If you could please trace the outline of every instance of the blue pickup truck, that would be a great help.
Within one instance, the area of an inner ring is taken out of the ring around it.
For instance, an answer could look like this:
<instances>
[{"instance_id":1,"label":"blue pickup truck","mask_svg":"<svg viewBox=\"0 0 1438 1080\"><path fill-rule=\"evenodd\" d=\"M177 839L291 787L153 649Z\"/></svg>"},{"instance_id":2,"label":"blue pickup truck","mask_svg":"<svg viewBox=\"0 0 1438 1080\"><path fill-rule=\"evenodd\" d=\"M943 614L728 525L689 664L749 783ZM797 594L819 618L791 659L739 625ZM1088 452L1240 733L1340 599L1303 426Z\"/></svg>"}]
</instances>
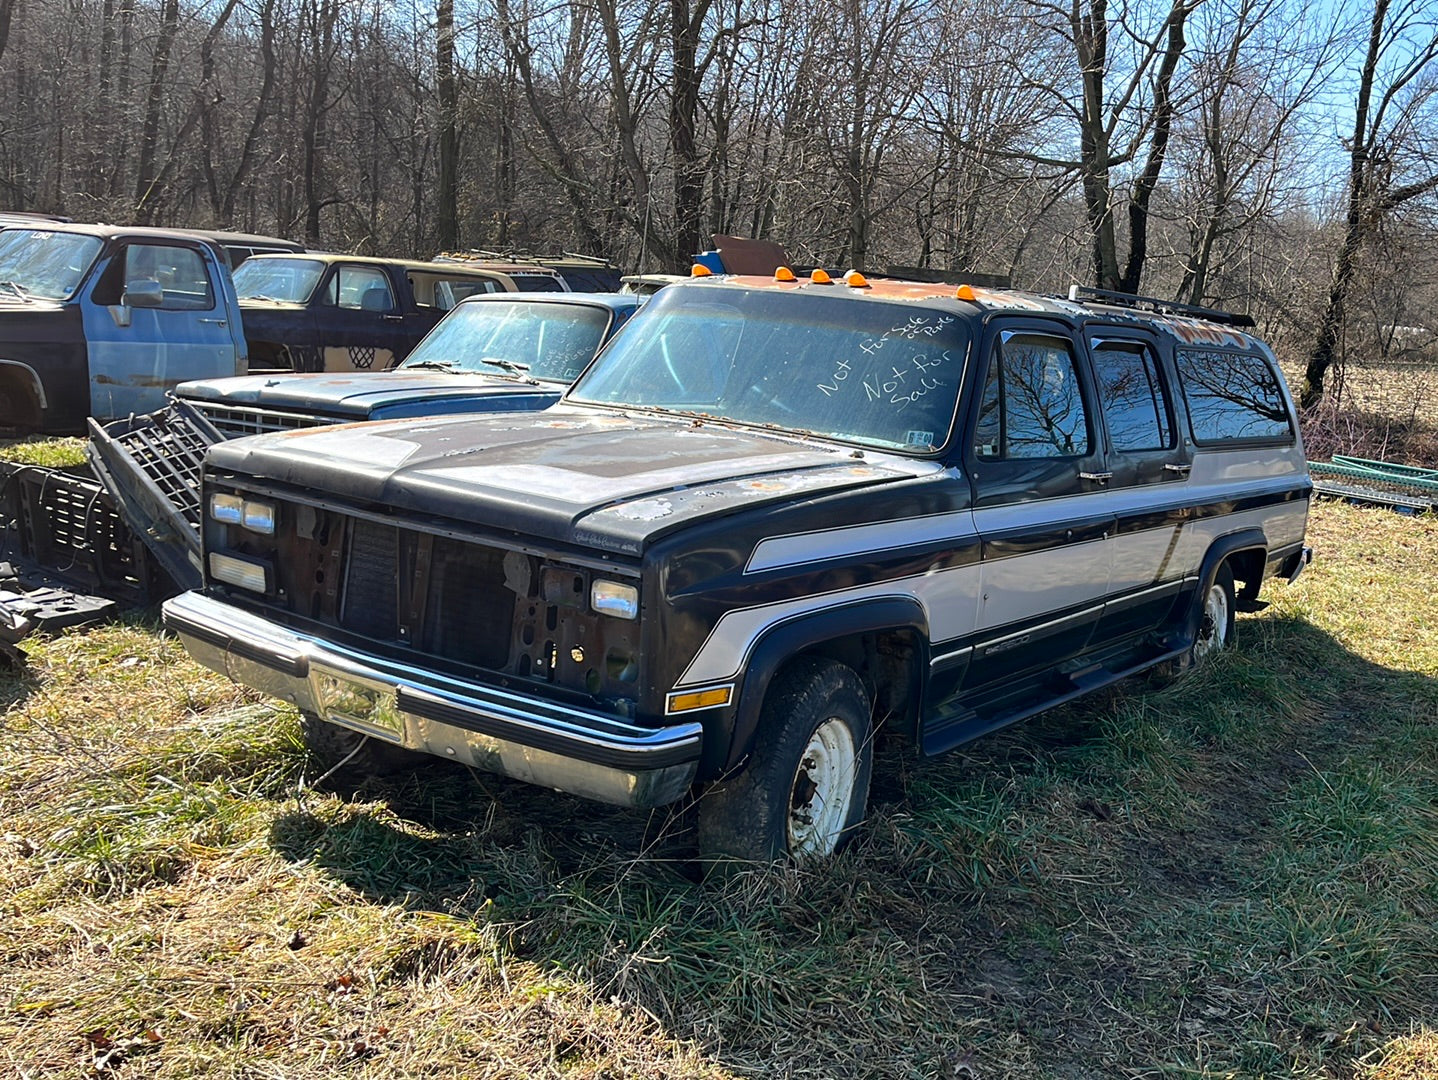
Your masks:
<instances>
[{"instance_id":1,"label":"blue pickup truck","mask_svg":"<svg viewBox=\"0 0 1438 1080\"><path fill-rule=\"evenodd\" d=\"M0 230L0 429L63 434L84 432L87 415L106 420L162 407L166 392L186 379L242 374L247 370L246 344L226 251L217 240L196 233L147 228L55 223Z\"/></svg>"}]
</instances>

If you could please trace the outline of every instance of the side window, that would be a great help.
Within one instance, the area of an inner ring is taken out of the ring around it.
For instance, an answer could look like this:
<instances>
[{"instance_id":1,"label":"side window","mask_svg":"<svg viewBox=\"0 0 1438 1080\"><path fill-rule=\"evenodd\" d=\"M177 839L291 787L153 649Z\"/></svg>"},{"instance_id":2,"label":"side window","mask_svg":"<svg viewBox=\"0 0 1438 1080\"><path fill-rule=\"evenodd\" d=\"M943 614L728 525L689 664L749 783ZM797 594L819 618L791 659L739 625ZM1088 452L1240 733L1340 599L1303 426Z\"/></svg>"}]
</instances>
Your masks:
<instances>
[{"instance_id":1,"label":"side window","mask_svg":"<svg viewBox=\"0 0 1438 1080\"><path fill-rule=\"evenodd\" d=\"M214 290L208 265L199 251L193 248L153 244L131 243L126 246L107 271L95 294L97 303L118 304L124 290L137 281L159 281L162 291L161 310L212 310L215 306Z\"/></svg>"},{"instance_id":2,"label":"side window","mask_svg":"<svg viewBox=\"0 0 1438 1080\"><path fill-rule=\"evenodd\" d=\"M1213 349L1178 350L1176 357L1182 390L1188 409L1195 441L1200 444L1250 440L1292 440L1293 428L1285 403L1278 374L1264 357L1256 354L1221 351Z\"/></svg>"},{"instance_id":3,"label":"side window","mask_svg":"<svg viewBox=\"0 0 1438 1080\"><path fill-rule=\"evenodd\" d=\"M997 344L989 365L975 438L975 453L980 460L1004 460L1084 456L1090 452L1089 426L1071 344L1064 340L1028 334L1004 333Z\"/></svg>"},{"instance_id":4,"label":"side window","mask_svg":"<svg viewBox=\"0 0 1438 1080\"><path fill-rule=\"evenodd\" d=\"M328 284L326 301L345 309L378 312L388 312L393 310L394 302L388 279L384 272L371 267L341 266Z\"/></svg>"},{"instance_id":5,"label":"side window","mask_svg":"<svg viewBox=\"0 0 1438 1080\"><path fill-rule=\"evenodd\" d=\"M1170 410L1156 359L1151 349L1139 342L1103 340L1094 343L1093 356L1100 400L1114 449L1118 451L1170 450L1174 444Z\"/></svg>"}]
</instances>

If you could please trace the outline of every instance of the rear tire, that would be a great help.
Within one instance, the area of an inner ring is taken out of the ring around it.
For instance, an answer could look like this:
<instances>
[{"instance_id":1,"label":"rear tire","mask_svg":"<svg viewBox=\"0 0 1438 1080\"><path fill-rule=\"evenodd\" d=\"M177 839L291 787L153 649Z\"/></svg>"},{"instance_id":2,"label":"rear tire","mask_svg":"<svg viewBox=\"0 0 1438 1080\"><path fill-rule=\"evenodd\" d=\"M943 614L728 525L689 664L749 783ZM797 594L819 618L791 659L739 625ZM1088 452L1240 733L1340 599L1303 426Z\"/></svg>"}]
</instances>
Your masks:
<instances>
[{"instance_id":1,"label":"rear tire","mask_svg":"<svg viewBox=\"0 0 1438 1080\"><path fill-rule=\"evenodd\" d=\"M1193 644L1190 650L1191 666L1196 667L1232 642L1235 629L1235 583L1229 564L1221 564L1203 599Z\"/></svg>"},{"instance_id":2,"label":"rear tire","mask_svg":"<svg viewBox=\"0 0 1438 1080\"><path fill-rule=\"evenodd\" d=\"M332 775L354 780L385 775L407 768L413 768L426 760L429 756L323 720L314 714L303 712L300 717L300 729L302 740L318 776Z\"/></svg>"},{"instance_id":3,"label":"rear tire","mask_svg":"<svg viewBox=\"0 0 1438 1080\"><path fill-rule=\"evenodd\" d=\"M1179 658L1165 661L1151 669L1149 675L1151 684L1156 688L1167 686L1185 674L1211 660L1214 654L1230 645L1235 636L1235 584L1231 569L1226 561L1220 565L1201 600L1191 645Z\"/></svg>"},{"instance_id":4,"label":"rear tire","mask_svg":"<svg viewBox=\"0 0 1438 1080\"><path fill-rule=\"evenodd\" d=\"M763 705L752 752L743 770L719 780L700 798L698 828L700 855L706 859L763 862L827 858L841 848L865 817L873 759L869 699L858 676L850 668L832 661L804 657L788 665L770 686Z\"/></svg>"}]
</instances>

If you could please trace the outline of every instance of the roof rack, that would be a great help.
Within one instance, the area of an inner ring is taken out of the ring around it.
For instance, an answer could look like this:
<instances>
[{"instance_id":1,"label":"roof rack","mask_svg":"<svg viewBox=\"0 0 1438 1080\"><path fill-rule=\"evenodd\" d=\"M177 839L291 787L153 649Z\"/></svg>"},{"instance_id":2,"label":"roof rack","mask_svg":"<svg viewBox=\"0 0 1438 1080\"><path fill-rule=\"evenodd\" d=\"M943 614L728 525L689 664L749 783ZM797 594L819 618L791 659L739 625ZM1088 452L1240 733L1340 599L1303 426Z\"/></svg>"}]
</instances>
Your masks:
<instances>
[{"instance_id":1,"label":"roof rack","mask_svg":"<svg viewBox=\"0 0 1438 1080\"><path fill-rule=\"evenodd\" d=\"M1251 315L1185 304L1145 296L1074 285L1070 288L1068 299L1072 302L1096 301L1116 306L1122 306L1151 311L1160 314L1176 314L1239 327L1253 327L1257 324Z\"/></svg>"}]
</instances>

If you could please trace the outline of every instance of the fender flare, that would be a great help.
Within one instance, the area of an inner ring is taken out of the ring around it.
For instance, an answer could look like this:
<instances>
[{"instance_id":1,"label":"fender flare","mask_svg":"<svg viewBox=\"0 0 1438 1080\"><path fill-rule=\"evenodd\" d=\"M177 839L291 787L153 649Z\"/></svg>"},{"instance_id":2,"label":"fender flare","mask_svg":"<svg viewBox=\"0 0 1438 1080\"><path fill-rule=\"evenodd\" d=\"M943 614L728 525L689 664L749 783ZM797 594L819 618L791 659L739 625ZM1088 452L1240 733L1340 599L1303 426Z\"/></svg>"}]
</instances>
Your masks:
<instances>
[{"instance_id":1,"label":"fender flare","mask_svg":"<svg viewBox=\"0 0 1438 1080\"><path fill-rule=\"evenodd\" d=\"M913 631L920 646L913 661L917 678L924 679L928 672L929 637L928 616L914 596L895 595L862 599L797 615L768 627L756 638L743 668L742 687L735 713L724 771L732 770L749 755L770 681L788 660L815 646L862 634L889 631Z\"/></svg>"},{"instance_id":2,"label":"fender flare","mask_svg":"<svg viewBox=\"0 0 1438 1080\"><path fill-rule=\"evenodd\" d=\"M1254 526L1218 537L1211 543L1200 565L1198 576L1199 586L1194 592L1185 614L1181 629L1185 647L1192 643L1193 635L1204 598L1215 579L1220 565L1234 553L1257 549L1267 554L1268 540L1264 533Z\"/></svg>"}]
</instances>

